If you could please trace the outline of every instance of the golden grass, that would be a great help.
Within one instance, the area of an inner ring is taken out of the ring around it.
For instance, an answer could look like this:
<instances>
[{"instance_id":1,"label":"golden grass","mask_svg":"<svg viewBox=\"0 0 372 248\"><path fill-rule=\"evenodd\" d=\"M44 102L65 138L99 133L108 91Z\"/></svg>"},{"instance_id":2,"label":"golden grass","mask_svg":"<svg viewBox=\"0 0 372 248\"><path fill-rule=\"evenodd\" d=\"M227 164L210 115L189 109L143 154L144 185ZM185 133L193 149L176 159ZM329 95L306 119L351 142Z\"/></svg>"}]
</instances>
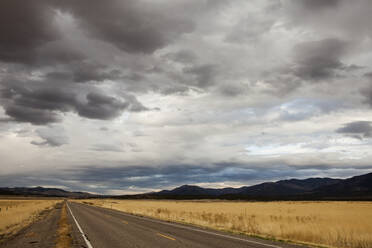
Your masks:
<instances>
[{"instance_id":1,"label":"golden grass","mask_svg":"<svg viewBox=\"0 0 372 248\"><path fill-rule=\"evenodd\" d=\"M14 234L22 228L28 225L34 221L37 217L41 211L48 209L53 208L56 203L61 202L61 200L19 200L15 199L7 200L0 199L0 236L6 236Z\"/></svg>"},{"instance_id":2,"label":"golden grass","mask_svg":"<svg viewBox=\"0 0 372 248\"><path fill-rule=\"evenodd\" d=\"M62 211L61 209L61 214L59 222L58 232L58 236L56 244L56 248L67 248L71 247L72 243L71 230L71 228L68 222L67 217L67 213L66 204L63 204Z\"/></svg>"},{"instance_id":3,"label":"golden grass","mask_svg":"<svg viewBox=\"0 0 372 248\"><path fill-rule=\"evenodd\" d=\"M129 213L178 222L184 222L216 229L232 231L269 238L288 240L302 243L322 245L331 247L364 248L372 248L372 202L237 202L215 201L174 201L140 200L84 200L84 202L107 208L111 208Z\"/></svg>"}]
</instances>

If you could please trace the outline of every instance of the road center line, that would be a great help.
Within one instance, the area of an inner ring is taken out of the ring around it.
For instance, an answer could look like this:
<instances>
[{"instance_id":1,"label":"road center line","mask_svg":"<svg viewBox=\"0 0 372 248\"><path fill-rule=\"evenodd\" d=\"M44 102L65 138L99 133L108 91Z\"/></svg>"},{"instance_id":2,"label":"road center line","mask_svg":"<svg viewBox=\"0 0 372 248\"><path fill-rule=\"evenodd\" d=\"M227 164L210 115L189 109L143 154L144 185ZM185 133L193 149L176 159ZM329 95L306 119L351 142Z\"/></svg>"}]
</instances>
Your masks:
<instances>
[{"instance_id":1,"label":"road center line","mask_svg":"<svg viewBox=\"0 0 372 248\"><path fill-rule=\"evenodd\" d=\"M76 225L78 228L88 248L93 248L93 247L87 238L79 224L76 219L69 206L68 201L66 204L76 224Z\"/></svg>"},{"instance_id":2,"label":"road center line","mask_svg":"<svg viewBox=\"0 0 372 248\"><path fill-rule=\"evenodd\" d=\"M275 248L283 248L280 246L263 243L256 241L246 239L233 236L226 235L209 231L203 230L177 224L153 219L146 217L142 217L131 214L130 214L116 210L117 211L110 209L94 206L88 206L95 208L110 211L121 215L135 218L160 224L172 226L188 230L204 233L212 235L226 238L240 241L259 245L264 246Z\"/></svg>"},{"instance_id":3,"label":"road center line","mask_svg":"<svg viewBox=\"0 0 372 248\"><path fill-rule=\"evenodd\" d=\"M175 241L176 239L172 237L159 233L157 233L157 235L171 240Z\"/></svg>"},{"instance_id":4,"label":"road center line","mask_svg":"<svg viewBox=\"0 0 372 248\"><path fill-rule=\"evenodd\" d=\"M124 220L121 221L125 224L128 224L128 222Z\"/></svg>"}]
</instances>

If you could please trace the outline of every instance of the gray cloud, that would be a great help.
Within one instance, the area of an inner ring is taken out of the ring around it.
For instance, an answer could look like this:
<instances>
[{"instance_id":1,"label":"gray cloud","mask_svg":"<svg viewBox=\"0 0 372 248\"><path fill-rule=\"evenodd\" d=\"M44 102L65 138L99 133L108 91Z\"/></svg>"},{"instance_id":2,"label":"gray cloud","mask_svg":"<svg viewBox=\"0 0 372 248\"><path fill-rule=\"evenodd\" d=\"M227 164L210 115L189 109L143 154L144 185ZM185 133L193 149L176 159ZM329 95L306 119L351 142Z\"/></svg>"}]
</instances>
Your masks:
<instances>
[{"instance_id":1,"label":"gray cloud","mask_svg":"<svg viewBox=\"0 0 372 248\"><path fill-rule=\"evenodd\" d=\"M59 121L60 117L57 113L74 112L85 118L107 120L112 119L118 116L125 110L137 112L147 110L134 96L128 95L126 100L120 99L100 93L94 91L94 88L90 88L90 92L82 95L75 92L73 88L68 89L55 87L38 87L28 88L26 84L18 83L7 85L7 87L2 89L1 93L4 103L5 113L16 121L23 122L29 122L37 125L50 123Z\"/></svg>"},{"instance_id":2,"label":"gray cloud","mask_svg":"<svg viewBox=\"0 0 372 248\"><path fill-rule=\"evenodd\" d=\"M344 127L337 129L336 132L344 134L352 135L356 135L362 138L371 138L372 136L372 122L370 121L355 121L357 122L353 122L345 124Z\"/></svg>"},{"instance_id":3,"label":"gray cloud","mask_svg":"<svg viewBox=\"0 0 372 248\"><path fill-rule=\"evenodd\" d=\"M124 150L120 144L119 145L113 144L96 144L89 148L93 151L106 152L124 152Z\"/></svg>"},{"instance_id":4,"label":"gray cloud","mask_svg":"<svg viewBox=\"0 0 372 248\"><path fill-rule=\"evenodd\" d=\"M38 184L42 170L44 184L59 184L78 189L92 190L89 185L97 185L97 190L155 187L159 188L186 183L249 182L295 176L321 176L358 174L371 162L370 140L357 141L346 137L370 138L371 115L372 97L370 70L372 28L370 15L372 2L368 0L251 0L176 0L149 1L125 0L35 0L31 1L3 0L0 5L0 138L1 175L19 175L0 179L1 184ZM45 149L36 149L32 145L44 147L51 153L44 157ZM26 151L20 157L13 153L19 149ZM55 158L53 167L49 166L51 157ZM364 120L365 122L348 123L354 120ZM22 136L18 130L27 130Z\"/></svg>"},{"instance_id":5,"label":"gray cloud","mask_svg":"<svg viewBox=\"0 0 372 248\"><path fill-rule=\"evenodd\" d=\"M306 80L311 80L315 81L327 79L337 76L337 73L343 70L347 70L347 66L342 63L341 60L342 57L345 53L349 45L347 42L336 39L326 39L324 40L314 41L298 44L295 48L295 52L293 72L296 76Z\"/></svg>"},{"instance_id":6,"label":"gray cloud","mask_svg":"<svg viewBox=\"0 0 372 248\"><path fill-rule=\"evenodd\" d=\"M284 0L284 10L289 20L288 24L292 27L304 27L317 33L318 34L323 34L329 37L329 35L335 34L339 37L341 35L346 38L354 39L358 38L371 37L372 33L372 25L368 17L368 13L372 10L372 2L368 0L359 0L355 1L341 0L298 0L300 1Z\"/></svg>"},{"instance_id":7,"label":"gray cloud","mask_svg":"<svg viewBox=\"0 0 372 248\"><path fill-rule=\"evenodd\" d=\"M197 57L197 55L193 52L189 50L182 50L175 52L166 54L166 56L165 57L170 59L176 62L186 64L190 64L196 61Z\"/></svg>"},{"instance_id":8,"label":"gray cloud","mask_svg":"<svg viewBox=\"0 0 372 248\"><path fill-rule=\"evenodd\" d=\"M334 8L338 6L342 1L343 0L297 0L299 1L294 1L294 4L297 4L306 9L313 10L320 10L326 8Z\"/></svg>"},{"instance_id":9,"label":"gray cloud","mask_svg":"<svg viewBox=\"0 0 372 248\"><path fill-rule=\"evenodd\" d=\"M37 0L31 2L27 1L27 2L16 0L5 0L0 2L0 60L11 62L29 62L35 59L34 58L38 48L45 43L56 40L59 37L58 30L53 26L54 12L49 10L44 1Z\"/></svg>"},{"instance_id":10,"label":"gray cloud","mask_svg":"<svg viewBox=\"0 0 372 248\"><path fill-rule=\"evenodd\" d=\"M58 147L69 143L69 139L68 138L65 134L63 127L53 127L51 128L41 128L36 130L36 132L43 141L31 141L31 144L39 146L43 146Z\"/></svg>"},{"instance_id":11,"label":"gray cloud","mask_svg":"<svg viewBox=\"0 0 372 248\"><path fill-rule=\"evenodd\" d=\"M86 95L87 102L84 104L77 104L76 107L78 114L81 116L93 119L101 119L105 120L112 119L116 117L125 109L129 106L129 102L123 102L113 97L107 96L101 94L95 93L90 93Z\"/></svg>"},{"instance_id":12,"label":"gray cloud","mask_svg":"<svg viewBox=\"0 0 372 248\"><path fill-rule=\"evenodd\" d=\"M151 53L169 43L182 33L189 32L193 29L193 23L189 20L177 17L176 15L163 15L157 4L147 4L151 6L142 5L139 1L128 0L122 1L116 0L112 0L108 3L97 0L88 0L78 1L68 0L57 3L65 10L72 14L79 22L82 27L95 37L111 43L124 51L138 53L136 52Z\"/></svg>"},{"instance_id":13,"label":"gray cloud","mask_svg":"<svg viewBox=\"0 0 372 248\"><path fill-rule=\"evenodd\" d=\"M53 1L37 0L30 2L26 2L18 0L5 0L0 2L0 60L5 62L26 64L31 65L48 65L52 63L68 62L80 60L84 57L78 50L61 42L62 36L61 32L56 23L57 9L52 4Z\"/></svg>"},{"instance_id":14,"label":"gray cloud","mask_svg":"<svg viewBox=\"0 0 372 248\"><path fill-rule=\"evenodd\" d=\"M365 88L362 90L361 89L361 93L365 98L364 102L368 104L372 107L372 85L371 87Z\"/></svg>"},{"instance_id":15,"label":"gray cloud","mask_svg":"<svg viewBox=\"0 0 372 248\"><path fill-rule=\"evenodd\" d=\"M28 122L37 125L41 125L54 122L58 122L62 119L55 112L48 110L36 109L23 106L11 105L5 107L5 113L12 118L7 120L11 121L24 122Z\"/></svg>"},{"instance_id":16,"label":"gray cloud","mask_svg":"<svg viewBox=\"0 0 372 248\"><path fill-rule=\"evenodd\" d=\"M370 72L364 75L366 79L367 77L368 83L366 87L365 87L360 90L361 94L365 97L364 102L372 107L372 72Z\"/></svg>"},{"instance_id":17,"label":"gray cloud","mask_svg":"<svg viewBox=\"0 0 372 248\"><path fill-rule=\"evenodd\" d=\"M193 76L193 78L195 81L195 85L200 88L206 88L210 86L214 83L214 81L217 71L216 65L212 64L203 64L205 65L200 65L189 67L184 68L183 71L185 73Z\"/></svg>"},{"instance_id":18,"label":"gray cloud","mask_svg":"<svg viewBox=\"0 0 372 248\"><path fill-rule=\"evenodd\" d=\"M225 39L228 42L240 44L242 43L255 41L259 39L263 35L267 32L269 32L272 26L276 20L265 17L260 19L256 17L255 19L252 14L248 15L237 23L230 33L228 33Z\"/></svg>"}]
</instances>

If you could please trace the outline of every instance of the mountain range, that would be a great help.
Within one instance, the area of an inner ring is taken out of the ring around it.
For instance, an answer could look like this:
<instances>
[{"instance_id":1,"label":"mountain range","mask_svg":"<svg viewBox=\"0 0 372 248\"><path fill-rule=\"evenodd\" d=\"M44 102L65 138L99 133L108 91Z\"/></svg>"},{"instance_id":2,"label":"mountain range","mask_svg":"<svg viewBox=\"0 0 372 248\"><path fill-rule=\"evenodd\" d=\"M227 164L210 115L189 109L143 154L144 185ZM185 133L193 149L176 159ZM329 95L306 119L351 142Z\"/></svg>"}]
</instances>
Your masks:
<instances>
[{"instance_id":1,"label":"mountain range","mask_svg":"<svg viewBox=\"0 0 372 248\"><path fill-rule=\"evenodd\" d=\"M65 190L57 188L31 187L33 188L23 187L17 187L11 188L5 187L7 188L0 188L0 195L31 196L35 196L56 197L60 197L81 198L87 198L95 196L95 195L85 192L72 192Z\"/></svg>"},{"instance_id":2,"label":"mountain range","mask_svg":"<svg viewBox=\"0 0 372 248\"><path fill-rule=\"evenodd\" d=\"M163 190L159 192L154 192L135 196L139 198L176 199L194 199L213 198L224 199L273 200L282 200L291 199L295 200L332 199L338 199L351 200L358 199L363 200L368 199L372 200L372 173L367 174L344 179L320 178L296 179L282 180L275 182L267 182L251 186L245 186L238 188L223 188L221 189L207 188L191 185L184 185L171 190ZM127 196L122 196L125 197L132 198Z\"/></svg>"},{"instance_id":3,"label":"mountain range","mask_svg":"<svg viewBox=\"0 0 372 248\"><path fill-rule=\"evenodd\" d=\"M104 195L96 195L84 192L72 192L56 188L46 188L40 187L28 188L24 187L10 188L0 188L0 195L44 196L57 197L84 198L111 197L123 199L226 199L249 200L372 200L372 173L366 174L345 179L319 178L297 179L282 180L275 182L267 182L251 186L245 186L238 188L224 188L220 189L210 188L205 188L193 185L184 185L171 190L164 190L157 192L152 192L143 194L114 196Z\"/></svg>"}]
</instances>

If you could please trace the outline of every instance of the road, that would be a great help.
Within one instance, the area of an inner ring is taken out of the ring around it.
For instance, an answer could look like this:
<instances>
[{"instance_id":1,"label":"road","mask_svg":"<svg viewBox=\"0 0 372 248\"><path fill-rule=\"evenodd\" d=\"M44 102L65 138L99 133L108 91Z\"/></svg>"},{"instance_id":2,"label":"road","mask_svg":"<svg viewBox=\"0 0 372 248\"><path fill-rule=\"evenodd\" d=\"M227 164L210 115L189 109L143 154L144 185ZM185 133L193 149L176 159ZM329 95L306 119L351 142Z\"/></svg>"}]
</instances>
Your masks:
<instances>
[{"instance_id":1,"label":"road","mask_svg":"<svg viewBox=\"0 0 372 248\"><path fill-rule=\"evenodd\" d=\"M103 248L130 247L143 248L185 247L200 248L287 248L304 247L294 245L257 239L199 228L192 226L167 222L154 219L136 216L114 210L101 208L72 202L68 202L68 207L71 221L74 225L73 229L74 247Z\"/></svg>"}]
</instances>

